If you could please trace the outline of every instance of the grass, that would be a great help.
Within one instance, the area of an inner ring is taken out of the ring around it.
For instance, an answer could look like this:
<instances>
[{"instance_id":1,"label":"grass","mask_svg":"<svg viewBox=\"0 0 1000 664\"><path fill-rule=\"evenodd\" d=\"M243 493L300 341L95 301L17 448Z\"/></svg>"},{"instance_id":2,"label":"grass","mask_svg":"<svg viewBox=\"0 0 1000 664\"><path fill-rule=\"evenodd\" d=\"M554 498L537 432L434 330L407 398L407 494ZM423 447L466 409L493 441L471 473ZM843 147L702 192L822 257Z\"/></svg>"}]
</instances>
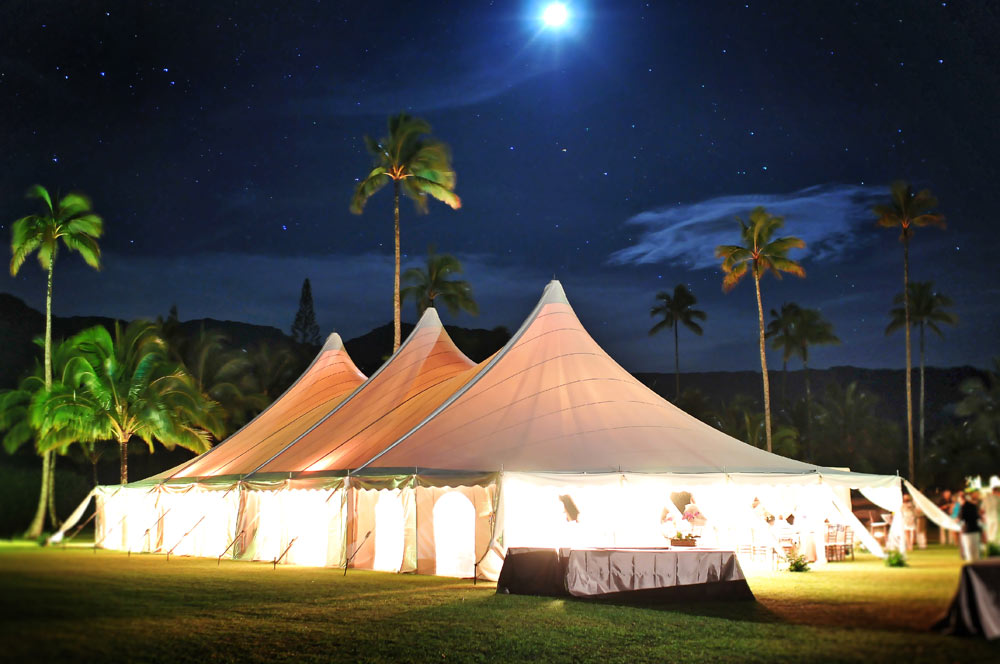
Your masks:
<instances>
[{"instance_id":1,"label":"grass","mask_svg":"<svg viewBox=\"0 0 1000 664\"><path fill-rule=\"evenodd\" d=\"M998 661L1000 645L934 634L927 629L946 608L957 585L960 566L954 547L914 552L909 567L892 569L870 556L805 573L778 573L750 578L757 602L635 607L526 596L496 595L492 586L443 578L355 571L283 567L274 570L269 564L182 558L123 554L78 547L43 549L28 543L0 544L0 661L272 662L459 662L812 661Z\"/></svg>"}]
</instances>

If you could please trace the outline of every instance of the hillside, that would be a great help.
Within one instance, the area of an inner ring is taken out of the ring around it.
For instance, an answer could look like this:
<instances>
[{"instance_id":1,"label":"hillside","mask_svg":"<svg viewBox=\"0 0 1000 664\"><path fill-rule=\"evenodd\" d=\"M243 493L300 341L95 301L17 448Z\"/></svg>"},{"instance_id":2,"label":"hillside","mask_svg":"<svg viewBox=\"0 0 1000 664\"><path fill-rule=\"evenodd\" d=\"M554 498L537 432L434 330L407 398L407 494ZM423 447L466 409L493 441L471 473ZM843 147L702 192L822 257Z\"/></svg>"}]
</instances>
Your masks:
<instances>
[{"instance_id":1,"label":"hillside","mask_svg":"<svg viewBox=\"0 0 1000 664\"><path fill-rule=\"evenodd\" d=\"M39 356L31 339L44 333L44 316L12 295L0 293L0 389L11 387ZM882 397L887 417L902 419L905 409L903 393L904 373L902 369L865 369L840 365L829 369L810 369L813 396L819 397L829 382L844 384L856 381ZM758 399L761 391L759 371L736 371L732 372L689 372L681 375L682 389L691 387L700 390L717 406L739 394L745 394ZM199 319L182 322L182 329L194 333L201 327L223 330L235 346L246 348L258 342L292 342L289 336L277 328L234 321ZM944 408L960 399L959 385L965 378L981 373L972 367L941 368L931 367L927 369L927 413L930 418L938 416ZM389 355L392 341L392 324L386 324L345 342L346 349L360 369L368 375L375 371ZM459 348L475 361L482 361L502 346L509 338L510 332L502 327L491 330L446 326L447 330ZM53 317L54 339L64 338L95 324L114 325L114 319L96 317ZM668 373L637 373L636 377L666 398L673 398L674 376ZM796 396L804 392L804 375L800 369L788 373L787 394ZM782 400L784 378L780 370L771 371L772 399L777 406ZM918 393L918 374L914 366L914 399ZM412 324L403 324L403 338L412 330Z\"/></svg>"}]
</instances>

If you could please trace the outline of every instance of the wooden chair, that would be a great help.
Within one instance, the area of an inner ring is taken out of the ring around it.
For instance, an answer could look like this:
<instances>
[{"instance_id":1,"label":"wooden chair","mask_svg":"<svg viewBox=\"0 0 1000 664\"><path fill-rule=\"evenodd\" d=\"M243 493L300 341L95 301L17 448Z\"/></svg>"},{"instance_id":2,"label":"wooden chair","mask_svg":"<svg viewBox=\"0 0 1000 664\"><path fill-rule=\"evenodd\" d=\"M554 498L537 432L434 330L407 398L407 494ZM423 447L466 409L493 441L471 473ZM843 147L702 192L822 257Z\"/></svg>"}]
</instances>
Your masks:
<instances>
[{"instance_id":1,"label":"wooden chair","mask_svg":"<svg viewBox=\"0 0 1000 664\"><path fill-rule=\"evenodd\" d=\"M844 552L844 557L846 560L846 554L850 553L852 561L855 560L854 545L854 534L853 529L849 526L845 526L845 536L843 548Z\"/></svg>"},{"instance_id":2,"label":"wooden chair","mask_svg":"<svg viewBox=\"0 0 1000 664\"><path fill-rule=\"evenodd\" d=\"M838 546L837 535L838 529L836 525L828 524L827 527L825 541L825 550L827 561L835 561L840 560L841 549Z\"/></svg>"}]
</instances>

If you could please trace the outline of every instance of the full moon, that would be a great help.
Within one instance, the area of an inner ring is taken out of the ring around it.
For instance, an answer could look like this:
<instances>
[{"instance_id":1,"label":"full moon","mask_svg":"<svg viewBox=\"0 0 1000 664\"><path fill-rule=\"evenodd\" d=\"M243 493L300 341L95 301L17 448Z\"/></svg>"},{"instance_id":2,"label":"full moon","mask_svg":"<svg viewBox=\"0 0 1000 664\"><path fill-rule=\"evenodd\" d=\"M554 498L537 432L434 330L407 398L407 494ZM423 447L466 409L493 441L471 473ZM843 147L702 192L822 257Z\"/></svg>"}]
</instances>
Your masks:
<instances>
[{"instance_id":1,"label":"full moon","mask_svg":"<svg viewBox=\"0 0 1000 664\"><path fill-rule=\"evenodd\" d=\"M569 11L566 5L561 2L554 2L547 5L542 12L542 19L545 24L550 27L560 27L564 25L569 17Z\"/></svg>"}]
</instances>

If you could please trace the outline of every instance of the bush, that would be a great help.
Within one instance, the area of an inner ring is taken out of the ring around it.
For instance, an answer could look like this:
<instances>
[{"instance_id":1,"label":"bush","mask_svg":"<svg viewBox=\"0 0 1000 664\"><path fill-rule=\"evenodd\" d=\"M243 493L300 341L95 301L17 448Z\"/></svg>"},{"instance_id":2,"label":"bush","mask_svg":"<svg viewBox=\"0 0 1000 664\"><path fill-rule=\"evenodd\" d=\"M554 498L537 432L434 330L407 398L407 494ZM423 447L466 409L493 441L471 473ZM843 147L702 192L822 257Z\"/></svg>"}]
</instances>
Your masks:
<instances>
[{"instance_id":1,"label":"bush","mask_svg":"<svg viewBox=\"0 0 1000 664\"><path fill-rule=\"evenodd\" d=\"M1000 545L994 542L988 542L986 545L986 557L996 557L1000 556Z\"/></svg>"},{"instance_id":2,"label":"bush","mask_svg":"<svg viewBox=\"0 0 1000 664\"><path fill-rule=\"evenodd\" d=\"M889 550L887 554L885 561L886 566L891 567L904 567L908 566L907 558L903 552L898 550Z\"/></svg>"},{"instance_id":3,"label":"bush","mask_svg":"<svg viewBox=\"0 0 1000 664\"><path fill-rule=\"evenodd\" d=\"M804 555L798 553L797 549L793 548L790 553L787 554L786 559L789 565L788 571L793 572L806 572L810 570L809 564Z\"/></svg>"}]
</instances>

